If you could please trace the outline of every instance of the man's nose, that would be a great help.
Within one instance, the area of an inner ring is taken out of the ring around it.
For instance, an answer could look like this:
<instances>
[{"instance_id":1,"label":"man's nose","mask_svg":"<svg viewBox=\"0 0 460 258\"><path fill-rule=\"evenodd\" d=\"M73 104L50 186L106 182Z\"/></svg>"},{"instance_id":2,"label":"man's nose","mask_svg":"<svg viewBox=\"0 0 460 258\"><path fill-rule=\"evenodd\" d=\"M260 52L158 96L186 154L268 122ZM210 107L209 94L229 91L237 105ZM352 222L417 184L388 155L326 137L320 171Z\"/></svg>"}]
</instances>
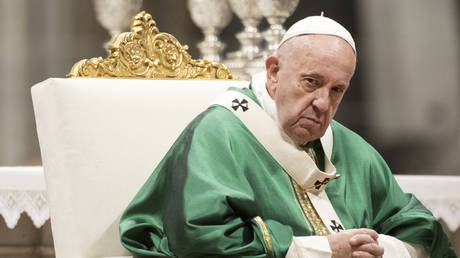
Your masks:
<instances>
[{"instance_id":1,"label":"man's nose","mask_svg":"<svg viewBox=\"0 0 460 258\"><path fill-rule=\"evenodd\" d=\"M312 103L315 108L320 112L325 112L329 109L330 101L330 95L329 90L325 87L324 87L317 89L315 92L315 98Z\"/></svg>"}]
</instances>

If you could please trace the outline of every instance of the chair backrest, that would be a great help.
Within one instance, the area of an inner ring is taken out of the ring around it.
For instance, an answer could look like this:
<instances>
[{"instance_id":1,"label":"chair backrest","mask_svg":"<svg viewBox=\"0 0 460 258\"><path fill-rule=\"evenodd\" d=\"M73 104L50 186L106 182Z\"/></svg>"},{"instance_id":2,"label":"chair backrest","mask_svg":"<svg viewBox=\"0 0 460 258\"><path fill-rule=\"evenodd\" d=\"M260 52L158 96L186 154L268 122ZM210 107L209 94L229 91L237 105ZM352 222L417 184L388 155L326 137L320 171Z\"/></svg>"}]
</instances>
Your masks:
<instances>
[{"instance_id":1,"label":"chair backrest","mask_svg":"<svg viewBox=\"0 0 460 258\"><path fill-rule=\"evenodd\" d=\"M109 48L111 54L106 58L95 58L80 60L72 68L67 77L87 77L91 78L49 79L32 87L32 96L45 176L56 257L100 257L129 255L120 244L118 226L122 212L156 166L185 126L197 115L221 92L231 86L241 87L249 83L244 81L236 81L225 66L204 60L195 60L186 52L187 47L180 44L174 36L159 31L150 14L143 11L132 17L130 32L122 33L115 38Z\"/></svg>"},{"instance_id":2,"label":"chair backrest","mask_svg":"<svg viewBox=\"0 0 460 258\"><path fill-rule=\"evenodd\" d=\"M249 83L244 81L218 80L139 80L117 79L49 79L32 87L32 95L38 134L45 173L52 228L56 253L57 257L93 257L130 255L120 244L119 239L118 226L120 215L186 125L199 113L204 110L215 97L230 86L242 87Z\"/></svg>"}]
</instances>

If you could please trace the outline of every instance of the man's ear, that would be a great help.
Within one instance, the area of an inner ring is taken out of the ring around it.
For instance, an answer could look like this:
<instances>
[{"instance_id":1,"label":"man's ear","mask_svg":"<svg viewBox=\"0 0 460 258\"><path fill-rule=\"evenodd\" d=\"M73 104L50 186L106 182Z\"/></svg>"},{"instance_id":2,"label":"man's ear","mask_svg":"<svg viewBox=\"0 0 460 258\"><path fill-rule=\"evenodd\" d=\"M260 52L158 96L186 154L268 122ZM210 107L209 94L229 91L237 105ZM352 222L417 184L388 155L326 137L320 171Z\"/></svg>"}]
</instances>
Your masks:
<instances>
[{"instance_id":1,"label":"man's ear","mask_svg":"<svg viewBox=\"0 0 460 258\"><path fill-rule=\"evenodd\" d=\"M274 56L271 56L267 58L265 63L266 67L267 75L267 82L266 84L267 90L269 94L272 98L273 99L276 91L276 87L279 79L278 77L279 67L279 61L278 57Z\"/></svg>"}]
</instances>

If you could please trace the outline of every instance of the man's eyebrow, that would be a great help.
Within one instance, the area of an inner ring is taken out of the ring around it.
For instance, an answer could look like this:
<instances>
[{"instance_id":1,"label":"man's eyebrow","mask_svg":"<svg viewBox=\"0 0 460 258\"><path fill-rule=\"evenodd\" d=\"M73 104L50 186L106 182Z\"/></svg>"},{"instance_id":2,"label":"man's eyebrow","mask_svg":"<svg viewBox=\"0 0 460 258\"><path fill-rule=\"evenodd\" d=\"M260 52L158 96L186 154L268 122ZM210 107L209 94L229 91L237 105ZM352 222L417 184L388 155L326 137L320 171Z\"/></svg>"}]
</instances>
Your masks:
<instances>
[{"instance_id":1,"label":"man's eyebrow","mask_svg":"<svg viewBox=\"0 0 460 258\"><path fill-rule=\"evenodd\" d=\"M321 81L325 80L324 79L324 75L323 77L321 74L314 72L310 73L301 73L300 78L312 77ZM338 87L344 90L347 89L349 84L341 82L336 85L333 86Z\"/></svg>"},{"instance_id":2,"label":"man's eyebrow","mask_svg":"<svg viewBox=\"0 0 460 258\"><path fill-rule=\"evenodd\" d=\"M302 78L309 77L313 77L317 79L321 80L325 79L323 78L325 77L320 74L315 72L311 73L303 73L300 75Z\"/></svg>"}]
</instances>

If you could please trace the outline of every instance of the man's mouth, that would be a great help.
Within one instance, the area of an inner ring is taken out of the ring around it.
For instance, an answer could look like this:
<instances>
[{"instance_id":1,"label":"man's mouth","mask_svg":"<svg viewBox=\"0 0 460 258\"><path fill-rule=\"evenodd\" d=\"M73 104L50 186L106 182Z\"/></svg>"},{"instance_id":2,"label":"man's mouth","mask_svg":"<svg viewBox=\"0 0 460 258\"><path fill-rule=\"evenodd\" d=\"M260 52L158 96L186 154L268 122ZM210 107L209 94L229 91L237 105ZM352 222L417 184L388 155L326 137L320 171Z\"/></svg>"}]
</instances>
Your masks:
<instances>
[{"instance_id":1,"label":"man's mouth","mask_svg":"<svg viewBox=\"0 0 460 258\"><path fill-rule=\"evenodd\" d=\"M307 126L309 124L310 126L315 125L315 126L319 126L321 125L321 121L319 119L311 117L302 116L297 120L296 124L303 124Z\"/></svg>"},{"instance_id":2,"label":"man's mouth","mask_svg":"<svg viewBox=\"0 0 460 258\"><path fill-rule=\"evenodd\" d=\"M313 122L317 124L321 124L321 121L318 119L311 117L301 117L303 118Z\"/></svg>"}]
</instances>

